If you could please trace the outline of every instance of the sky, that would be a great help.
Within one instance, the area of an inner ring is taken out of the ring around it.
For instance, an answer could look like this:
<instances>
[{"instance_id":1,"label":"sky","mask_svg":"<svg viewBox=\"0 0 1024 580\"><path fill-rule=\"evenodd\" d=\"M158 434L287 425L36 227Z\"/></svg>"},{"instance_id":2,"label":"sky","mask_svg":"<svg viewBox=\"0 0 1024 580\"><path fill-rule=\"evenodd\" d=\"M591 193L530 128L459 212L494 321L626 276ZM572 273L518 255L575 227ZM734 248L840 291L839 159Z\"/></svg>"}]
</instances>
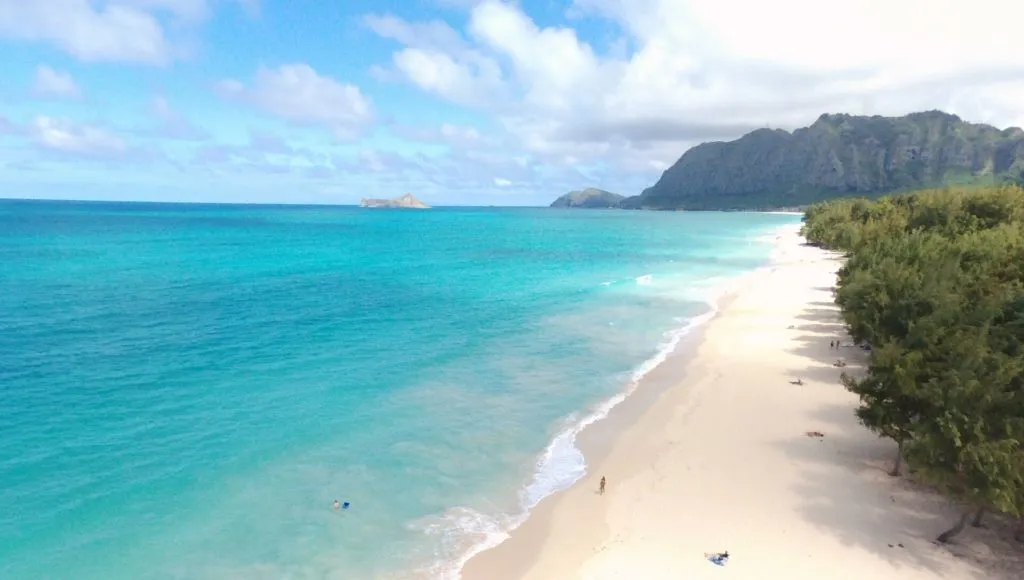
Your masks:
<instances>
[{"instance_id":1,"label":"sky","mask_svg":"<svg viewBox=\"0 0 1024 580\"><path fill-rule=\"evenodd\" d=\"M992 0L527 0L0 0L0 197L158 201L351 204L363 197L394 197L409 192L435 205L544 205L567 191L594 186L625 195L637 195L689 148L702 142L734 139L761 126L790 130L810 124L823 113L900 115L935 108L1001 127L1024 126L1024 56L1016 23L1024 22L1024 3Z\"/></svg>"}]
</instances>

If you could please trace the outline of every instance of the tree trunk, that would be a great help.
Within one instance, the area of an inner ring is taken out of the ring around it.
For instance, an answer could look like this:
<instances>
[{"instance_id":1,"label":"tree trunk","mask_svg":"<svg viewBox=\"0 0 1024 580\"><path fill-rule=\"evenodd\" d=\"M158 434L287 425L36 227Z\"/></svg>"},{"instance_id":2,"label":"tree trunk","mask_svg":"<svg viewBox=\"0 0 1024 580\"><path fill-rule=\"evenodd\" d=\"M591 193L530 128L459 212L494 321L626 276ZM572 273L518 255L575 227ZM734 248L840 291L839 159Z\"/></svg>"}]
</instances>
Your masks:
<instances>
[{"instance_id":1,"label":"tree trunk","mask_svg":"<svg viewBox=\"0 0 1024 580\"><path fill-rule=\"evenodd\" d=\"M903 439L901 438L897 440L898 449L897 453L892 471L889 472L889 475L893 477L899 477L902 464L903 446Z\"/></svg>"},{"instance_id":2,"label":"tree trunk","mask_svg":"<svg viewBox=\"0 0 1024 580\"><path fill-rule=\"evenodd\" d=\"M976 513L971 523L972 527L978 528L983 527L983 517L985 513L985 508L979 508Z\"/></svg>"},{"instance_id":3,"label":"tree trunk","mask_svg":"<svg viewBox=\"0 0 1024 580\"><path fill-rule=\"evenodd\" d=\"M968 519L972 512L970 511L963 512L956 525L942 533L935 540L940 543L947 543L961 533L965 527Z\"/></svg>"}]
</instances>

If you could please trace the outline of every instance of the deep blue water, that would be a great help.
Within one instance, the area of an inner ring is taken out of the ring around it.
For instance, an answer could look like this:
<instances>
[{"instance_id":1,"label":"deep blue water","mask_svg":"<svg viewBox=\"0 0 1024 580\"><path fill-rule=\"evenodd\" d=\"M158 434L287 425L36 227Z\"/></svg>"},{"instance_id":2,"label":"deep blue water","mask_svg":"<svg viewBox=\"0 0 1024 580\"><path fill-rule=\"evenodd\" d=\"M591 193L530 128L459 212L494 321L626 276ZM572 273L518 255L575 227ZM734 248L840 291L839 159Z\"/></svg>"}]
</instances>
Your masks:
<instances>
[{"instance_id":1,"label":"deep blue water","mask_svg":"<svg viewBox=\"0 0 1024 580\"><path fill-rule=\"evenodd\" d=\"M418 212L329 207L23 202L0 202L0 579L410 578L442 576L474 543L499 533L538 498L575 480L584 466L569 437L551 441L624 388L686 323L709 309L707 299L721 282L765 264L775 230L797 219L780 215L453 208ZM353 503L347 512L330 509L334 498Z\"/></svg>"}]
</instances>

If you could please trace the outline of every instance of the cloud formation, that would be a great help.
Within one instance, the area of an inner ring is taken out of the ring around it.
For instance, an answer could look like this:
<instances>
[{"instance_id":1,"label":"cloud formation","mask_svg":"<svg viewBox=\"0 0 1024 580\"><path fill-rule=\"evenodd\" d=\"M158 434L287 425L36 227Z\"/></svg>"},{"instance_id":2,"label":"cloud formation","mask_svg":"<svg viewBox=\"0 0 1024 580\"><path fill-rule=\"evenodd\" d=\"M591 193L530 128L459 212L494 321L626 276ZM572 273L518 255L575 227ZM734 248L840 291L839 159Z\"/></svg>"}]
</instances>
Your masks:
<instances>
[{"instance_id":1,"label":"cloud formation","mask_svg":"<svg viewBox=\"0 0 1024 580\"><path fill-rule=\"evenodd\" d=\"M252 43L288 41L297 32L275 22L258 34L234 34L197 54L190 50L206 23L240 7L252 13L259 0L0 0L0 39L41 48L30 90L39 99L79 99L68 103L30 103L0 116L0 136L38 163L95 161L97 181L110 180L110 163L169 161L195 183L277 184L292 192L324 185L357 197L414 191L442 203L542 203L565 191L593 185L624 194L637 194L690 147L704 141L733 139L762 126L790 129L810 124L823 112L896 115L937 108L999 126L1024 125L1024 57L1013 27L991 22L1015 22L1024 16L1024 4L975 0L968 11L949 0L835 0L826 8L809 0L776 0L769 4L738 0L559 0L539 3L510 0L421 0L436 10L421 21L387 13L363 14L349 3L334 3L347 28L335 38L317 38L316 69L297 56L265 66L228 59L212 59L203 67L174 61L219 50L238 55L262 54ZM387 52L350 58L349 42L362 32L386 40ZM234 109L219 115L210 92L189 94L196 83L212 83ZM136 67L91 66L87 63L173 64L153 75ZM186 105L210 109L202 128L191 121ZM140 180L168 181L148 166L139 170ZM136 79L160 96L137 100ZM51 48L88 64L69 68ZM416 3L390 3L394 10L414 15Z\"/></svg>"},{"instance_id":2,"label":"cloud formation","mask_svg":"<svg viewBox=\"0 0 1024 580\"><path fill-rule=\"evenodd\" d=\"M309 179L323 179L334 175L334 168L329 165L325 156L306 148L294 146L279 135L262 131L251 131L248 143L243 145L231 145L211 143L196 147L185 168L200 171L209 176L243 176L256 174L264 176L271 175L286 176Z\"/></svg>"},{"instance_id":3,"label":"cloud formation","mask_svg":"<svg viewBox=\"0 0 1024 580\"><path fill-rule=\"evenodd\" d=\"M131 144L122 136L108 129L99 126L43 115L37 115L20 130L35 144L37 156L27 162L74 161L85 161L97 163L99 167L109 167L130 165L147 166L168 161L163 151L156 147Z\"/></svg>"},{"instance_id":4,"label":"cloud formation","mask_svg":"<svg viewBox=\"0 0 1024 580\"><path fill-rule=\"evenodd\" d=\"M240 3L249 9L256 9L260 0L0 0L0 37L27 41L48 43L83 61L90 62L121 62L143 64L162 64L184 54L169 33L183 25L195 24L206 19L212 11L214 4L232 1ZM176 20L179 26L170 26L163 21L168 18Z\"/></svg>"},{"instance_id":5,"label":"cloud formation","mask_svg":"<svg viewBox=\"0 0 1024 580\"><path fill-rule=\"evenodd\" d=\"M205 130L197 126L187 119L171 106L167 99L162 96L156 96L150 103L149 110L156 121L156 126L151 129L142 131L142 135L163 139L185 141L204 141L210 138L210 134Z\"/></svg>"},{"instance_id":6,"label":"cloud formation","mask_svg":"<svg viewBox=\"0 0 1024 580\"><path fill-rule=\"evenodd\" d=\"M39 65L36 70L31 91L34 96L45 98L67 98L76 99L81 97L81 90L69 73L55 70L47 65Z\"/></svg>"},{"instance_id":7,"label":"cloud formation","mask_svg":"<svg viewBox=\"0 0 1024 580\"><path fill-rule=\"evenodd\" d=\"M94 156L123 153L127 148L125 142L119 137L105 130L100 128L45 116L37 116L33 121L30 128L32 136L36 143L44 148L60 152Z\"/></svg>"},{"instance_id":8,"label":"cloud formation","mask_svg":"<svg viewBox=\"0 0 1024 580\"><path fill-rule=\"evenodd\" d=\"M827 13L843 15L828 19L820 3L804 0L756 3L740 0L574 0L568 15L580 22L603 22L622 34L605 48L585 42L571 26L540 26L515 3L487 0L468 3L468 20L463 31L447 30L439 23L405 22L392 17L375 17L368 22L372 31L401 45L391 56L391 70L420 90L494 115L527 151L554 163L610 162L623 169L657 170L673 162L686 148L703 141L735 138L755 128L767 126L791 129L811 123L823 112L899 115L939 107L973 120L1001 125L1024 124L1024 116L1015 100L1024 86L1024 52L1018 49L1014 27L992 25L992 13L1009 22L1024 18L1024 5L992 0L979 0L966 12L948 0L923 4L914 0L840 0L829 5Z\"/></svg>"},{"instance_id":9,"label":"cloud formation","mask_svg":"<svg viewBox=\"0 0 1024 580\"><path fill-rule=\"evenodd\" d=\"M251 87L233 79L222 80L218 85L218 91L225 97L243 100L269 113L298 124L321 126L330 130L340 139L350 139L356 137L374 118L373 108L369 100L356 85L342 83L329 77L320 75L308 64L297 63L283 65L277 68L259 67Z\"/></svg>"},{"instance_id":10,"label":"cloud formation","mask_svg":"<svg viewBox=\"0 0 1024 580\"><path fill-rule=\"evenodd\" d=\"M88 0L0 0L0 36L22 40L47 42L86 62L111 61L146 63L162 63L169 59L172 51L159 20L152 14L134 7L118 4L95 6Z\"/></svg>"}]
</instances>

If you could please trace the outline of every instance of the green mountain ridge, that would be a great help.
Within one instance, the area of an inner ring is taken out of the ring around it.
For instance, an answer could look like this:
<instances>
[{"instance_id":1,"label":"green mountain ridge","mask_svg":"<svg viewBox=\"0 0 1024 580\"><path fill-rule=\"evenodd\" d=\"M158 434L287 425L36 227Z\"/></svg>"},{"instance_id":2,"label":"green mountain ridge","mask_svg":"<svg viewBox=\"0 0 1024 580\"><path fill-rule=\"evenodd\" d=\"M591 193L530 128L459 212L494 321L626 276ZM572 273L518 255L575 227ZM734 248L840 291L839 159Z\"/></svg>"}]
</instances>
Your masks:
<instances>
[{"instance_id":1,"label":"green mountain ridge","mask_svg":"<svg viewBox=\"0 0 1024 580\"><path fill-rule=\"evenodd\" d=\"M626 209L687 210L752 210L802 206L826 199L847 196L875 197L887 193L948 185L1024 183L1024 131L1015 127L1002 130L988 125L967 123L957 116L939 111L929 111L898 117L822 114L813 125L790 132L779 129L759 129L731 142L708 142L691 148L650 187L637 196L624 199L618 206Z\"/></svg>"}]
</instances>

